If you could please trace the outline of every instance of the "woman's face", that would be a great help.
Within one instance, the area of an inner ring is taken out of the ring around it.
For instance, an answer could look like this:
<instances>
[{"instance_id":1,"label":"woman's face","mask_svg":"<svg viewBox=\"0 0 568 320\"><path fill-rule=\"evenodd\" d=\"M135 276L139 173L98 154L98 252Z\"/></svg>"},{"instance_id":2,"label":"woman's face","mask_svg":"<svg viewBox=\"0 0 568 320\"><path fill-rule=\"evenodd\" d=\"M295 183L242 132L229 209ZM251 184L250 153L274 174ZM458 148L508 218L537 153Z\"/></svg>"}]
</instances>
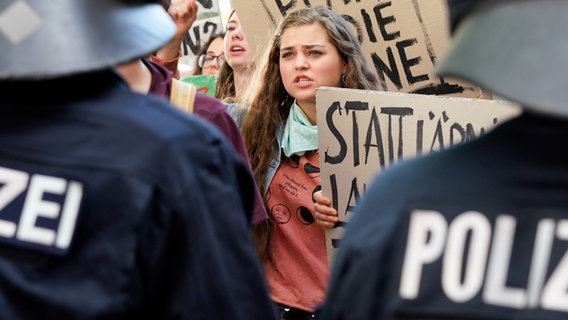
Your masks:
<instances>
[{"instance_id":1,"label":"woman's face","mask_svg":"<svg viewBox=\"0 0 568 320\"><path fill-rule=\"evenodd\" d=\"M223 64L225 60L224 53L224 42L223 38L215 38L210 44L205 54L206 55L202 69L202 75L218 75Z\"/></svg>"},{"instance_id":2,"label":"woman's face","mask_svg":"<svg viewBox=\"0 0 568 320\"><path fill-rule=\"evenodd\" d=\"M225 34L224 43L225 57L227 62L233 69L246 68L253 64L254 60L254 54L245 35L236 12L230 17L227 25L226 36Z\"/></svg>"},{"instance_id":3,"label":"woman's face","mask_svg":"<svg viewBox=\"0 0 568 320\"><path fill-rule=\"evenodd\" d=\"M340 86L341 78L345 68L345 63L342 59L337 49L330 41L327 35L326 29L318 23L313 24L288 28L283 33L281 37L280 56L280 73L284 87L289 94L296 99L298 104L306 113L306 108L315 110L315 103L316 89L322 86L327 86L336 87Z\"/></svg>"}]
</instances>

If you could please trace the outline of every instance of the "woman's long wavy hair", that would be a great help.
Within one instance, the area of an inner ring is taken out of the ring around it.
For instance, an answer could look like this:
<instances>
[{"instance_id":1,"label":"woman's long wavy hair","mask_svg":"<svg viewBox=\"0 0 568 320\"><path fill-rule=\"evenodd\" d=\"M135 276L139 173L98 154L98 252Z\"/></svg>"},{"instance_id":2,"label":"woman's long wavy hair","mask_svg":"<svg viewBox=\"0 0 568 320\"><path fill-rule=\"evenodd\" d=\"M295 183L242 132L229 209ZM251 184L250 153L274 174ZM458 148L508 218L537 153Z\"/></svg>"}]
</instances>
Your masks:
<instances>
[{"instance_id":1,"label":"woman's long wavy hair","mask_svg":"<svg viewBox=\"0 0 568 320\"><path fill-rule=\"evenodd\" d=\"M234 81L234 72L231 66L226 61L221 68L220 72L217 78L216 84L215 97L224 102L233 103L231 102L236 102L236 93Z\"/></svg>"},{"instance_id":2,"label":"woman's long wavy hair","mask_svg":"<svg viewBox=\"0 0 568 320\"><path fill-rule=\"evenodd\" d=\"M252 83L256 85L248 100L249 109L242 127L242 132L251 162L256 181L261 191L265 191L267 187L265 177L269 163L277 150L277 132L286 122L294 98L289 95L285 89L281 77L279 63L281 40L281 36L288 28L314 24L318 23L326 29L329 40L337 49L342 59L346 64L345 72L342 76L341 87L368 90L378 90L382 89L376 73L366 59L361 45L352 27L342 16L326 6L316 6L299 9L288 14L280 23L271 39L269 48L265 53ZM265 223L257 224L253 229L253 240L262 261L271 261L271 256L269 251L272 226L274 222L270 219Z\"/></svg>"}]
</instances>

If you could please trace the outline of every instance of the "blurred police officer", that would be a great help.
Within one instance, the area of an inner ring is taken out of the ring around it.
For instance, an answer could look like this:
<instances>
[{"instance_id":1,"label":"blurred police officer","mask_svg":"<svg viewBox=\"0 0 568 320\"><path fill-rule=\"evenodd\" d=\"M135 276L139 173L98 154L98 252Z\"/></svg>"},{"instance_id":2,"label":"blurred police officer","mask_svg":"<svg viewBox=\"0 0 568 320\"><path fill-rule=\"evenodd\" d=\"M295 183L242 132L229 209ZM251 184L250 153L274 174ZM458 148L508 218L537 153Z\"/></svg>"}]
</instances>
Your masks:
<instances>
[{"instance_id":1,"label":"blurred police officer","mask_svg":"<svg viewBox=\"0 0 568 320\"><path fill-rule=\"evenodd\" d=\"M349 223L337 255L326 302L321 311L321 319L383 319L568 319L568 152L565 146L568 139L568 91L566 85L568 46L568 1L548 0L448 0L454 40L448 53L437 67L438 75L457 77L477 84L506 99L519 103L524 108L521 116L504 123L480 138L444 151L400 163L380 174L364 197Z\"/></svg>"},{"instance_id":2,"label":"blurred police officer","mask_svg":"<svg viewBox=\"0 0 568 320\"><path fill-rule=\"evenodd\" d=\"M65 0L2 0L0 7L0 319L274 319L274 309L269 299L263 274L249 237L250 222L247 213L252 210L254 186L246 165L214 127L171 106L166 100L132 92L113 70L115 65L145 56L167 43L174 34L174 24L157 1Z\"/></svg>"}]
</instances>

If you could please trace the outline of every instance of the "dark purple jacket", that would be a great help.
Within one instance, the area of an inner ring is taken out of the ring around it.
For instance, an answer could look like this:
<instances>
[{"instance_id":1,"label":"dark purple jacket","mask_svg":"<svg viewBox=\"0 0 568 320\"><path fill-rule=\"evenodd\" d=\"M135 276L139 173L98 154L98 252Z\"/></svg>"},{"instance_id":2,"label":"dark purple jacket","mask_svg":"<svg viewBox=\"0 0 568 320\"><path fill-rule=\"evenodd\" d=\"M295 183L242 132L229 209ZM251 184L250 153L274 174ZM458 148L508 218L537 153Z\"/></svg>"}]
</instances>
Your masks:
<instances>
[{"instance_id":1,"label":"dark purple jacket","mask_svg":"<svg viewBox=\"0 0 568 320\"><path fill-rule=\"evenodd\" d=\"M236 150L250 166L250 161L248 155L240 130L222 102L215 98L199 93L196 95L193 113L215 125L227 138L230 143L234 146ZM148 67L152 74L152 78L149 93L169 99L170 99L171 81L173 76L172 72L160 65L144 58L144 64ZM257 198L255 208L251 218L253 224L269 217L268 216L260 193L258 190L256 197Z\"/></svg>"}]
</instances>

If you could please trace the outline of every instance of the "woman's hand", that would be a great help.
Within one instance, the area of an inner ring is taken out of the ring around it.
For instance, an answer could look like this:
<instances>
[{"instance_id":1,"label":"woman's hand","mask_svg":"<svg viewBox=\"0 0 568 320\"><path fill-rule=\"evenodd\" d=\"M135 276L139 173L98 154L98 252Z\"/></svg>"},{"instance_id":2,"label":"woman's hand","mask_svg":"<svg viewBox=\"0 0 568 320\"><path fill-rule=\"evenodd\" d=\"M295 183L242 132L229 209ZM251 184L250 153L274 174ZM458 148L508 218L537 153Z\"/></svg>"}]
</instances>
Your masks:
<instances>
[{"instance_id":1,"label":"woman's hand","mask_svg":"<svg viewBox=\"0 0 568 320\"><path fill-rule=\"evenodd\" d=\"M324 196L321 190L313 193L313 198L315 202L315 216L317 224L323 227L329 228L333 228L338 221L338 212L332 207L331 203L331 199Z\"/></svg>"}]
</instances>

